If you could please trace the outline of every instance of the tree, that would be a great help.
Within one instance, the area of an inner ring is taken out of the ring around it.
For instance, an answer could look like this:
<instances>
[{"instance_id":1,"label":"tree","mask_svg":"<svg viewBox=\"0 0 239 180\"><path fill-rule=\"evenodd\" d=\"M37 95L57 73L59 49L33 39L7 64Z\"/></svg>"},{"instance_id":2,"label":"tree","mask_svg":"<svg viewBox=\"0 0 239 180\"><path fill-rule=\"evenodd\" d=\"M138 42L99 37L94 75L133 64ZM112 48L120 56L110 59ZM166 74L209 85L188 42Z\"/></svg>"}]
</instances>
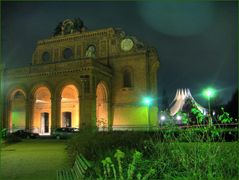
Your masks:
<instances>
[{"instance_id":1,"label":"tree","mask_svg":"<svg viewBox=\"0 0 239 180\"><path fill-rule=\"evenodd\" d=\"M227 111L230 115L232 117L235 119L238 119L238 89L236 89L232 96L230 101L225 105L225 111Z\"/></svg>"}]
</instances>

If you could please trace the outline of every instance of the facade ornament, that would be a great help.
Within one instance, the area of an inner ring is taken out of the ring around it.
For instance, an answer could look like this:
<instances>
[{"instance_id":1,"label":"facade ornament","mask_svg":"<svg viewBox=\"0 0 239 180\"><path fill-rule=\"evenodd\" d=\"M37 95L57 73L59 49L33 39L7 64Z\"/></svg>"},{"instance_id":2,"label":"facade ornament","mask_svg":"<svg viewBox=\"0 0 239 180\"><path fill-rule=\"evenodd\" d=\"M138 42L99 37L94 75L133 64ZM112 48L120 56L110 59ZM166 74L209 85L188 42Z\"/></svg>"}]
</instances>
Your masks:
<instances>
[{"instance_id":1,"label":"facade ornament","mask_svg":"<svg viewBox=\"0 0 239 180\"><path fill-rule=\"evenodd\" d=\"M54 32L54 36L70 34L77 32L83 32L87 29L86 28L84 25L83 21L79 18L76 18L72 20L71 19L67 19L58 23L57 27L56 27Z\"/></svg>"}]
</instances>

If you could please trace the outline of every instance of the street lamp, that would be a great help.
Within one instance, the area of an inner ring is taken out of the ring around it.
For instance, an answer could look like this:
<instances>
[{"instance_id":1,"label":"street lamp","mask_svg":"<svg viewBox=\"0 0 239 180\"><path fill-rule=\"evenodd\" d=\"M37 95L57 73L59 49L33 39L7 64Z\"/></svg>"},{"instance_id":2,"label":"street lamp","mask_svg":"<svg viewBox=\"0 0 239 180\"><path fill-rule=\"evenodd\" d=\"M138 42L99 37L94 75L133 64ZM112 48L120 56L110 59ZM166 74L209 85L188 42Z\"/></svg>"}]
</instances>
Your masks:
<instances>
[{"instance_id":1,"label":"street lamp","mask_svg":"<svg viewBox=\"0 0 239 180\"><path fill-rule=\"evenodd\" d=\"M205 89L203 93L204 95L208 100L208 101L209 115L211 113L210 100L211 98L215 96L216 92L215 89L214 89L210 87L206 89Z\"/></svg>"},{"instance_id":2,"label":"street lamp","mask_svg":"<svg viewBox=\"0 0 239 180\"><path fill-rule=\"evenodd\" d=\"M147 105L147 112L148 126L148 130L150 130L150 106L152 102L152 98L150 97L146 97L142 100L145 102L143 103Z\"/></svg>"},{"instance_id":3,"label":"street lamp","mask_svg":"<svg viewBox=\"0 0 239 180\"><path fill-rule=\"evenodd\" d=\"M207 98L208 102L208 116L209 124L212 124L211 109L210 99L215 96L216 92L216 90L210 87L206 89L205 89L203 93L203 95Z\"/></svg>"}]
</instances>

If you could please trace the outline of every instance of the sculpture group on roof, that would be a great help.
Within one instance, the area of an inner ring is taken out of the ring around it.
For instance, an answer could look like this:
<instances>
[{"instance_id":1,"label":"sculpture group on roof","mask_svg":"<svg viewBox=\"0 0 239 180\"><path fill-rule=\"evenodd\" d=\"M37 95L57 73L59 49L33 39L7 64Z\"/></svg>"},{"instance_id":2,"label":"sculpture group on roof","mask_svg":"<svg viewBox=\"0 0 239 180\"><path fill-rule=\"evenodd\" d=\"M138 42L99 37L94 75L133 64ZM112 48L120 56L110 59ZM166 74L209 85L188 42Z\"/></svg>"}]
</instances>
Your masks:
<instances>
[{"instance_id":1,"label":"sculpture group on roof","mask_svg":"<svg viewBox=\"0 0 239 180\"><path fill-rule=\"evenodd\" d=\"M53 35L55 36L62 35L71 34L77 32L82 32L86 31L87 28L84 25L83 21L79 18L76 18L72 20L71 19L67 19L58 23L57 27L56 27Z\"/></svg>"}]
</instances>

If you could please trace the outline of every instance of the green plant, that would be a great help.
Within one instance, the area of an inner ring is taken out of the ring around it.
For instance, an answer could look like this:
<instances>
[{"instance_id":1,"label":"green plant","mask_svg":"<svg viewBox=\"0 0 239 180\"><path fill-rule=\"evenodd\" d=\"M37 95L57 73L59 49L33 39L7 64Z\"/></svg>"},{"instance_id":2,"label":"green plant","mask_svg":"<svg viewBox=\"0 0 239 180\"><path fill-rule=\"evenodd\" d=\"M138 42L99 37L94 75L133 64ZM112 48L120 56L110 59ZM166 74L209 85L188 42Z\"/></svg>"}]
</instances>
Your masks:
<instances>
[{"instance_id":1,"label":"green plant","mask_svg":"<svg viewBox=\"0 0 239 180\"><path fill-rule=\"evenodd\" d=\"M222 113L219 117L219 121L221 121L223 123L228 123L232 122L233 118L231 117L230 117L229 113L225 112L223 107L221 108L222 112Z\"/></svg>"},{"instance_id":2,"label":"green plant","mask_svg":"<svg viewBox=\"0 0 239 180\"><path fill-rule=\"evenodd\" d=\"M131 180L133 179L144 180L148 179L155 174L155 170L152 168L144 175L142 175L142 173L138 171L138 165L143 161L142 158L142 153L138 152L140 151L135 151L133 155L131 163L128 164L128 166L124 166L126 168L122 168L124 163L123 159L125 158L125 153L118 149L117 149L115 155L114 153L114 158L115 158L117 162L115 166L114 162L113 162L110 157L106 157L105 159L101 161L103 166L103 170L104 178L103 178L101 173L99 176L99 179L116 179L125 180L123 179ZM117 172L115 168L116 166L118 167L118 171Z\"/></svg>"},{"instance_id":3,"label":"green plant","mask_svg":"<svg viewBox=\"0 0 239 180\"><path fill-rule=\"evenodd\" d=\"M191 110L192 114L196 117L197 123L197 124L201 124L205 118L205 117L201 111L197 108L193 107Z\"/></svg>"}]
</instances>

